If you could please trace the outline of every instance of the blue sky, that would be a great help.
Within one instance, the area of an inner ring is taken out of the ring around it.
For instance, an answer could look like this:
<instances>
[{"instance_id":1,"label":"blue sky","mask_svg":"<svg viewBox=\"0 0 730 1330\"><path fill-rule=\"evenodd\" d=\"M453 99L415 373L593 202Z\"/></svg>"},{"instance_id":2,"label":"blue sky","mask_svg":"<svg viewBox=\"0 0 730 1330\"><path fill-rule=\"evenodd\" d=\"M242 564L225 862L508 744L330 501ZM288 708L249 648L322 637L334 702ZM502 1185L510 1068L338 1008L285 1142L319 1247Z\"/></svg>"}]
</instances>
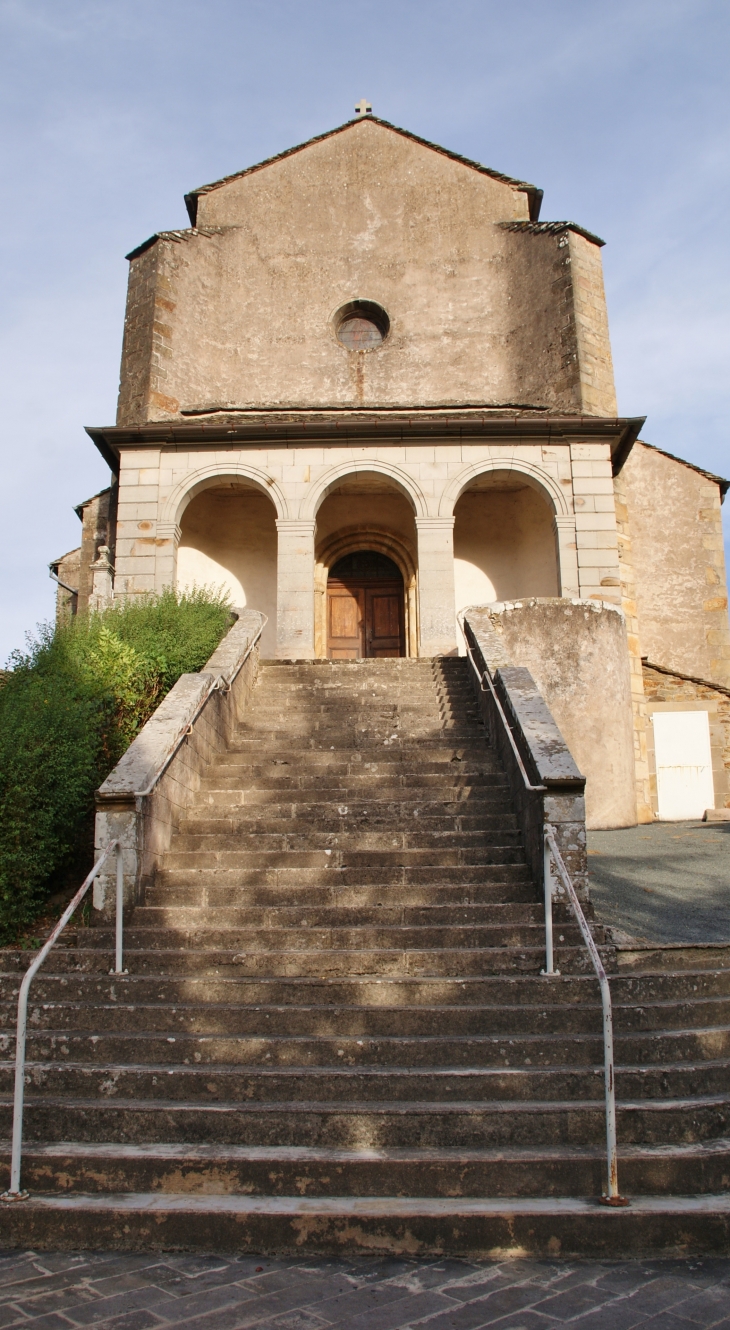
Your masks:
<instances>
[{"instance_id":1,"label":"blue sky","mask_svg":"<svg viewBox=\"0 0 730 1330\"><path fill-rule=\"evenodd\" d=\"M0 514L0 662L54 608L47 563L78 543L80 528L72 507L106 484L108 473L82 427L114 420L127 270L123 255L155 230L187 225L184 191L262 159L351 118L354 102L365 94L381 117L546 190L542 218L575 220L608 240L603 251L620 412L648 416L643 438L712 470L728 474L730 264L728 258L730 127L730 5L727 0L497 0L336 0L0 0L0 191L0 387L2 395Z\"/></svg>"}]
</instances>

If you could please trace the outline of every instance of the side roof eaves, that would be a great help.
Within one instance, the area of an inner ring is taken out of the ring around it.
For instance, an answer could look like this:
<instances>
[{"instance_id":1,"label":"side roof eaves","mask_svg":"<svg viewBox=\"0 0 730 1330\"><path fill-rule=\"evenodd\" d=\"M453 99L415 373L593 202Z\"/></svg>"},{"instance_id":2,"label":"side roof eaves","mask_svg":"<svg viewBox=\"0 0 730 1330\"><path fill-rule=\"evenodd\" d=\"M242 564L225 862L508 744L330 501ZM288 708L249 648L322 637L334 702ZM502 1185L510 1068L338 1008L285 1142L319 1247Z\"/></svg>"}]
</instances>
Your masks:
<instances>
[{"instance_id":1,"label":"side roof eaves","mask_svg":"<svg viewBox=\"0 0 730 1330\"><path fill-rule=\"evenodd\" d=\"M530 183L510 177L432 142L371 114L365 118L395 133L480 173L525 192L528 196L531 221L537 222L544 192ZM185 202L192 225L196 226L197 214L198 197L285 159L315 144L341 133L362 122L363 116L350 120L337 127L249 167L198 188L185 195Z\"/></svg>"}]
</instances>

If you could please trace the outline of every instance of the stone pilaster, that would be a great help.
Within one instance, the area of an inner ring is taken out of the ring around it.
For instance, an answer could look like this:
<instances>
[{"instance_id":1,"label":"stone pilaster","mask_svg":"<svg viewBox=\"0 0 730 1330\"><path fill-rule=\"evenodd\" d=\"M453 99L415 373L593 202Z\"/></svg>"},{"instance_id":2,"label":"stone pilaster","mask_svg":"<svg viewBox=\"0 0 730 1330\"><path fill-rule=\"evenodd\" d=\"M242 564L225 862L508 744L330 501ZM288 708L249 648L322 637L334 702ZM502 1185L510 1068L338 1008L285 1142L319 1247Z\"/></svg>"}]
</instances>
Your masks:
<instances>
[{"instance_id":1,"label":"stone pilaster","mask_svg":"<svg viewBox=\"0 0 730 1330\"><path fill-rule=\"evenodd\" d=\"M454 517L446 518L416 518L418 549L419 627L419 654L426 657L447 654L457 654L456 636L454 568L453 539Z\"/></svg>"},{"instance_id":2,"label":"stone pilaster","mask_svg":"<svg viewBox=\"0 0 730 1330\"><path fill-rule=\"evenodd\" d=\"M280 520L276 522L278 537L277 573L277 657L285 659L309 659L315 656L314 635L314 579L315 557L314 547L316 523L312 520Z\"/></svg>"}]
</instances>

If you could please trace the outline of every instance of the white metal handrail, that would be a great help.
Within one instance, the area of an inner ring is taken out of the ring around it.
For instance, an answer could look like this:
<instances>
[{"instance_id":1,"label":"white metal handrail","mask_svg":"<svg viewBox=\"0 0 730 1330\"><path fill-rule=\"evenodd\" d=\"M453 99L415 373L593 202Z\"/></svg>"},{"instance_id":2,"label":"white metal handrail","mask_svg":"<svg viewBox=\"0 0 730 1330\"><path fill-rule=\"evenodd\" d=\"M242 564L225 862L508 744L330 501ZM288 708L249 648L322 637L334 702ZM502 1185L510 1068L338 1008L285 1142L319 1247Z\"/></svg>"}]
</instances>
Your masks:
<instances>
[{"instance_id":1,"label":"white metal handrail","mask_svg":"<svg viewBox=\"0 0 730 1330\"><path fill-rule=\"evenodd\" d=\"M495 689L490 672L487 667L482 671L475 661L471 647L465 633L464 637L468 659L477 677L482 692L489 691L496 707L520 771L526 790L533 793L544 793L548 788L544 785L531 783L506 715ZM463 624L461 619L458 615L461 627L463 633ZM487 688L483 687L485 678L487 683Z\"/></svg>"},{"instance_id":2,"label":"white metal handrail","mask_svg":"<svg viewBox=\"0 0 730 1330\"><path fill-rule=\"evenodd\" d=\"M544 975L559 974L553 967L552 916L552 877L550 861L552 857L588 950L600 987L603 1018L604 1074L608 1191L600 1200L606 1205L620 1207L628 1205L628 1200L620 1195L618 1184L618 1168L616 1130L615 1085L612 1008L609 984L600 956L583 911L550 826L545 827L545 896L546 964Z\"/></svg>"},{"instance_id":3,"label":"white metal handrail","mask_svg":"<svg viewBox=\"0 0 730 1330\"><path fill-rule=\"evenodd\" d=\"M10 1202L28 1199L28 1192L21 1189L21 1166L25 1077L25 1060L27 1025L27 1011L30 985L58 938L78 907L111 853L116 853L115 969L110 973L119 974L127 973L123 968L123 920L124 890L122 846L120 840L113 840L108 845L55 926L44 945L25 973L19 990L16 1036L16 1051L10 1186L8 1190L1 1194L0 1199Z\"/></svg>"}]
</instances>

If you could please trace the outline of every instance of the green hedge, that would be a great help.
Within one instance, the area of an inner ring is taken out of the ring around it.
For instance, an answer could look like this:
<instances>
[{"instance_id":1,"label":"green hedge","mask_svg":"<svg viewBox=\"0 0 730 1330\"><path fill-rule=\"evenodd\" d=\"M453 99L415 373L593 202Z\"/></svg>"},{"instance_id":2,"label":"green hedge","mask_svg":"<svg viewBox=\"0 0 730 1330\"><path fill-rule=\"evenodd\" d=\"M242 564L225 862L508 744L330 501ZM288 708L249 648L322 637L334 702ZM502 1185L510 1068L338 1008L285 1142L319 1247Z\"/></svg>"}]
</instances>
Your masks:
<instances>
[{"instance_id":1,"label":"green hedge","mask_svg":"<svg viewBox=\"0 0 730 1330\"><path fill-rule=\"evenodd\" d=\"M204 589L181 595L170 589L158 595L120 603L100 614L77 616L54 631L44 626L23 652L14 653L0 682L0 944L12 941L75 867L88 870L92 841L94 792L181 673L199 671L231 624L228 600Z\"/></svg>"}]
</instances>

